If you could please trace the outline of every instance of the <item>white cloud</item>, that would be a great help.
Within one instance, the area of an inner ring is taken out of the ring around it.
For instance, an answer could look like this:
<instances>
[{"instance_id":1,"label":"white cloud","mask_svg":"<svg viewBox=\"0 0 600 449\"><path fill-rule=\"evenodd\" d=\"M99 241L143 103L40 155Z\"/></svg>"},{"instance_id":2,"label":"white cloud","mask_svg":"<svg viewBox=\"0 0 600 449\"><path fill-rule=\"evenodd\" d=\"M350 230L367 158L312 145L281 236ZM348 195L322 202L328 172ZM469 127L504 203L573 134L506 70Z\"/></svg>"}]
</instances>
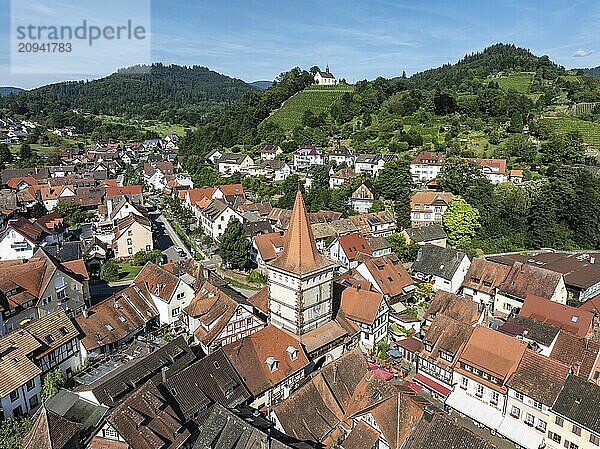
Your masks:
<instances>
[{"instance_id":1,"label":"white cloud","mask_svg":"<svg viewBox=\"0 0 600 449\"><path fill-rule=\"evenodd\" d=\"M575 57L586 57L591 55L596 52L595 51L594 49L587 50L585 49L579 49L575 51L573 55Z\"/></svg>"}]
</instances>

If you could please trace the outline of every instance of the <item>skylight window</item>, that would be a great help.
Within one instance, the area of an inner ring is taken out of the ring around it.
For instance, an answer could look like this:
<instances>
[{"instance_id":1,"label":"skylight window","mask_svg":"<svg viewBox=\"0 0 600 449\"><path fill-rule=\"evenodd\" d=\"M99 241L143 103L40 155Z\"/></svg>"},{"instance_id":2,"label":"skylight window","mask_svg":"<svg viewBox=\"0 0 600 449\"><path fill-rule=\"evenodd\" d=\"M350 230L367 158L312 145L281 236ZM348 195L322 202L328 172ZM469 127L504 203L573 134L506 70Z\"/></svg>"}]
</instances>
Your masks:
<instances>
[{"instance_id":1,"label":"skylight window","mask_svg":"<svg viewBox=\"0 0 600 449\"><path fill-rule=\"evenodd\" d=\"M110 324L105 324L105 328L109 331L114 331L114 329L112 325Z\"/></svg>"},{"instance_id":2,"label":"skylight window","mask_svg":"<svg viewBox=\"0 0 600 449\"><path fill-rule=\"evenodd\" d=\"M49 335L48 335L44 338L46 342L46 343L50 344L54 343L55 340L53 336Z\"/></svg>"}]
</instances>

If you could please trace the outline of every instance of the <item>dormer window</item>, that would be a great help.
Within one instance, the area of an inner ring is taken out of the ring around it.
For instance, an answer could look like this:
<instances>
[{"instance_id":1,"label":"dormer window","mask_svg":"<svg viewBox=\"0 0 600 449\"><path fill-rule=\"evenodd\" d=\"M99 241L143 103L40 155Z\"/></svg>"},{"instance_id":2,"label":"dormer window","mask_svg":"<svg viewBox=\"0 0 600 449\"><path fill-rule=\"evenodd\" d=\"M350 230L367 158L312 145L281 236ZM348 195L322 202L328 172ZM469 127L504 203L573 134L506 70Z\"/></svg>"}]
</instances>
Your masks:
<instances>
[{"instance_id":1,"label":"dormer window","mask_svg":"<svg viewBox=\"0 0 600 449\"><path fill-rule=\"evenodd\" d=\"M298 351L295 347L291 346L288 346L286 350L290 357L292 361L296 360L298 356Z\"/></svg>"},{"instance_id":2,"label":"dormer window","mask_svg":"<svg viewBox=\"0 0 600 449\"><path fill-rule=\"evenodd\" d=\"M269 357L266 359L266 363L271 373L277 371L278 367L279 361L277 360L273 357Z\"/></svg>"}]
</instances>

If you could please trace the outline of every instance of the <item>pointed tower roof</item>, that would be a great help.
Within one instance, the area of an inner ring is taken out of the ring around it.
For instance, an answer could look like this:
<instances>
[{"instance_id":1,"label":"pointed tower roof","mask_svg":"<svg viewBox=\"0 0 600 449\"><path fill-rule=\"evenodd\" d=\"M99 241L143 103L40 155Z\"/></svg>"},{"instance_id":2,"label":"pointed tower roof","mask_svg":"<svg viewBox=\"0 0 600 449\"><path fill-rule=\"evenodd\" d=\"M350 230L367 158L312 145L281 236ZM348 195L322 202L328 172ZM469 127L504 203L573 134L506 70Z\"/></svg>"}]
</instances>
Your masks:
<instances>
[{"instance_id":1,"label":"pointed tower roof","mask_svg":"<svg viewBox=\"0 0 600 449\"><path fill-rule=\"evenodd\" d=\"M288 230L286 231L285 238L284 249L277 259L269 263L274 267L282 270L302 275L333 265L333 263L324 259L318 251L309 221L302 194L299 191L296 196L295 202Z\"/></svg>"},{"instance_id":2,"label":"pointed tower roof","mask_svg":"<svg viewBox=\"0 0 600 449\"><path fill-rule=\"evenodd\" d=\"M31 429L23 439L23 445L24 449L75 449L79 446L79 433L81 429L80 425L67 419L48 409L42 405Z\"/></svg>"}]
</instances>

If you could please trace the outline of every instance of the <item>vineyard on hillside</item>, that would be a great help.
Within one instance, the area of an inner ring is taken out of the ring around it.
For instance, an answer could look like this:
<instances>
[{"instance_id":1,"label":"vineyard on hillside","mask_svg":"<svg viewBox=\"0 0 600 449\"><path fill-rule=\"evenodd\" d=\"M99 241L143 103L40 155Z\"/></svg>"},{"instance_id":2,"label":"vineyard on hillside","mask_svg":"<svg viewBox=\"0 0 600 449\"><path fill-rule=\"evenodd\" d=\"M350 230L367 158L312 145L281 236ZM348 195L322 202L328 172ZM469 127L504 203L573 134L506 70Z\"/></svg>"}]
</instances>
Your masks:
<instances>
[{"instance_id":1,"label":"vineyard on hillside","mask_svg":"<svg viewBox=\"0 0 600 449\"><path fill-rule=\"evenodd\" d=\"M560 117L555 118L548 118L544 119L547 123L551 123L553 128L562 133L566 133L570 131L578 131L582 137L584 142L595 147L595 148L600 149L600 123L587 121L576 118Z\"/></svg>"},{"instance_id":2,"label":"vineyard on hillside","mask_svg":"<svg viewBox=\"0 0 600 449\"><path fill-rule=\"evenodd\" d=\"M301 125L303 115L306 110L310 110L316 115L320 114L328 110L344 93L353 91L353 87L348 85L324 86L313 85L298 93L289 99L267 119L275 122L286 130L292 130L296 127Z\"/></svg>"}]
</instances>

